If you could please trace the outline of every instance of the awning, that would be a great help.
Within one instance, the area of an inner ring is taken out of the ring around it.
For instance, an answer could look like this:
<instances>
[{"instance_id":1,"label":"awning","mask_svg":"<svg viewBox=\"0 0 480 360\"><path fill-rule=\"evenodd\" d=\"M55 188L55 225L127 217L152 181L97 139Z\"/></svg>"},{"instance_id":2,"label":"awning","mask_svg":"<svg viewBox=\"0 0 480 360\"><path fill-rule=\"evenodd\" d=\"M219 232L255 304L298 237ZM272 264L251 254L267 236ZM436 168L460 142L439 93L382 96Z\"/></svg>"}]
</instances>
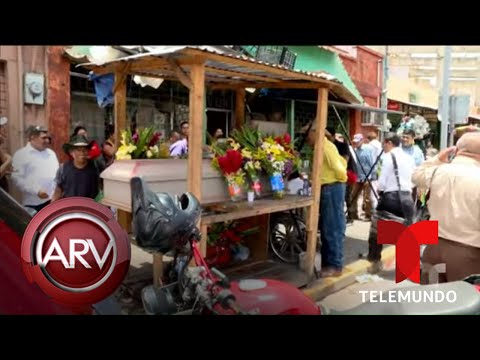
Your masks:
<instances>
[{"instance_id":1,"label":"awning","mask_svg":"<svg viewBox=\"0 0 480 360\"><path fill-rule=\"evenodd\" d=\"M372 112L392 114L398 114L403 115L406 113L404 112L396 111L373 107L365 105L355 104L350 104L333 101L328 101L329 105L333 105L337 107L339 107L355 109L367 112Z\"/></svg>"},{"instance_id":2,"label":"awning","mask_svg":"<svg viewBox=\"0 0 480 360\"><path fill-rule=\"evenodd\" d=\"M389 100L393 102L396 102L404 104L408 106L422 108L430 110L437 111L437 110L435 107L428 105L423 104L415 103L399 100L393 99L389 97Z\"/></svg>"},{"instance_id":3,"label":"awning","mask_svg":"<svg viewBox=\"0 0 480 360\"><path fill-rule=\"evenodd\" d=\"M323 71L292 70L280 65L267 63L242 55L238 55L221 52L211 46L150 46L148 52L112 59L98 63L93 62L76 65L92 70L98 75L115 72L126 74L170 80L180 80L188 88L190 80L189 76L193 59L203 59L205 70L205 83L213 89L254 88L307 88L316 89L322 87L328 87L330 91L346 101L358 103L359 99L342 81L335 76Z\"/></svg>"}]
</instances>

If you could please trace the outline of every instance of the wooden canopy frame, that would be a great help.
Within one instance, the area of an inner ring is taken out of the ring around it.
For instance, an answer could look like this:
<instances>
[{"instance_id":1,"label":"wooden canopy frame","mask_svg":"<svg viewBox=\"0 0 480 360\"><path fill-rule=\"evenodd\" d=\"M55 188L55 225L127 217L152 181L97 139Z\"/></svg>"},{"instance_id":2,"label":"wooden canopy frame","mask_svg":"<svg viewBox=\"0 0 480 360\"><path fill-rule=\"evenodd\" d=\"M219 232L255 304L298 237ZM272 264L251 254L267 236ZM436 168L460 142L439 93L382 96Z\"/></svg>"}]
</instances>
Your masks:
<instances>
[{"instance_id":1,"label":"wooden canopy frame","mask_svg":"<svg viewBox=\"0 0 480 360\"><path fill-rule=\"evenodd\" d=\"M236 93L235 126L240 127L244 123L245 113L245 88L283 88L318 89L316 120L315 145L312 168L312 196L290 201L273 200L269 203L260 201L258 206L239 215L210 217L201 222L201 233L206 237L206 228L211 223L302 207L308 207L306 226L307 230L307 253L305 265L306 274L310 277L314 274L314 263L317 241L317 231L321 190L320 177L323 159L323 145L328 109L328 95L330 91L353 103L358 103L358 99L341 84L325 73L313 73L291 70L257 61L251 58L209 51L193 47L178 48L170 52L138 54L115 60L102 65L88 64L79 65L93 70L95 74L115 73L114 95L115 99L115 137L118 145L121 130L126 128L126 75L135 75L179 81L190 90L189 105L190 122L187 190L193 193L201 202L202 198L202 147L205 86L215 89L233 89ZM202 253L206 253L206 238L201 245Z\"/></svg>"}]
</instances>

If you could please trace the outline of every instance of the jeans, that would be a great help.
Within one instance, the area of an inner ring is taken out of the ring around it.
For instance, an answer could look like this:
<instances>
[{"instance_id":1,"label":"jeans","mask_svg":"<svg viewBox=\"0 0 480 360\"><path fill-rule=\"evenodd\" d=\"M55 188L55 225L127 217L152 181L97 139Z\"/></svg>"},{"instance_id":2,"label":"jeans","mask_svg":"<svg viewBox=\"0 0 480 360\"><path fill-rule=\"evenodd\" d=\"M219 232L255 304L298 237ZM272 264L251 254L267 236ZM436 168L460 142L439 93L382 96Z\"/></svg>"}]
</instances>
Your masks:
<instances>
[{"instance_id":1,"label":"jeans","mask_svg":"<svg viewBox=\"0 0 480 360\"><path fill-rule=\"evenodd\" d=\"M322 266L329 267L333 267L340 271L343 267L344 253L343 249L346 227L346 219L344 213L345 191L346 187L345 183L324 184L321 189L320 210L320 219L319 223L321 235L321 246Z\"/></svg>"}]
</instances>

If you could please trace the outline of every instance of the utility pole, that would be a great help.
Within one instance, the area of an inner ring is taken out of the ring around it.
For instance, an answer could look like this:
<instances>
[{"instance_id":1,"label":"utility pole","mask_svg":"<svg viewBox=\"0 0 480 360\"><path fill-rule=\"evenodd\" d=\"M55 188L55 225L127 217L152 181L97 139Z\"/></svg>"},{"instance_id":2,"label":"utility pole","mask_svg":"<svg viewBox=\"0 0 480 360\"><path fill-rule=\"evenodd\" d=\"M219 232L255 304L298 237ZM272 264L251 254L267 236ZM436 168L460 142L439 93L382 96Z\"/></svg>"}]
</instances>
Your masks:
<instances>
[{"instance_id":1,"label":"utility pole","mask_svg":"<svg viewBox=\"0 0 480 360\"><path fill-rule=\"evenodd\" d=\"M386 45L385 48L385 54L383 60L383 65L382 88L381 107L382 109L387 110L388 106L387 85L388 79L388 45ZM385 112L383 116L383 124L385 127L385 125L387 118L387 112ZM381 134L381 139L379 140L383 140L383 134Z\"/></svg>"},{"instance_id":2,"label":"utility pole","mask_svg":"<svg viewBox=\"0 0 480 360\"><path fill-rule=\"evenodd\" d=\"M440 111L441 125L440 150L444 149L448 146L449 132L449 80L450 74L451 52L451 46L444 46L443 67L443 71L441 93L441 107ZM450 130L453 131L453 128Z\"/></svg>"}]
</instances>

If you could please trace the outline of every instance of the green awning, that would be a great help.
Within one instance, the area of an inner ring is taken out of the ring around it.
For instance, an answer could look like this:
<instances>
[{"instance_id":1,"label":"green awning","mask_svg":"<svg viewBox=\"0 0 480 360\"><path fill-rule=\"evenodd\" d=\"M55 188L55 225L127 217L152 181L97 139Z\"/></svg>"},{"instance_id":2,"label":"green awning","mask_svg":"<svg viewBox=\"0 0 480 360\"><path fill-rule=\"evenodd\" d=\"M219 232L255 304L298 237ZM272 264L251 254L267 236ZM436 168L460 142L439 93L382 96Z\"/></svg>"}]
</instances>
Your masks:
<instances>
[{"instance_id":1,"label":"green awning","mask_svg":"<svg viewBox=\"0 0 480 360\"><path fill-rule=\"evenodd\" d=\"M324 71L336 77L362 104L364 100L344 66L343 63L338 54L316 46L288 46L288 49L296 54L297 56L294 69L309 71Z\"/></svg>"}]
</instances>

